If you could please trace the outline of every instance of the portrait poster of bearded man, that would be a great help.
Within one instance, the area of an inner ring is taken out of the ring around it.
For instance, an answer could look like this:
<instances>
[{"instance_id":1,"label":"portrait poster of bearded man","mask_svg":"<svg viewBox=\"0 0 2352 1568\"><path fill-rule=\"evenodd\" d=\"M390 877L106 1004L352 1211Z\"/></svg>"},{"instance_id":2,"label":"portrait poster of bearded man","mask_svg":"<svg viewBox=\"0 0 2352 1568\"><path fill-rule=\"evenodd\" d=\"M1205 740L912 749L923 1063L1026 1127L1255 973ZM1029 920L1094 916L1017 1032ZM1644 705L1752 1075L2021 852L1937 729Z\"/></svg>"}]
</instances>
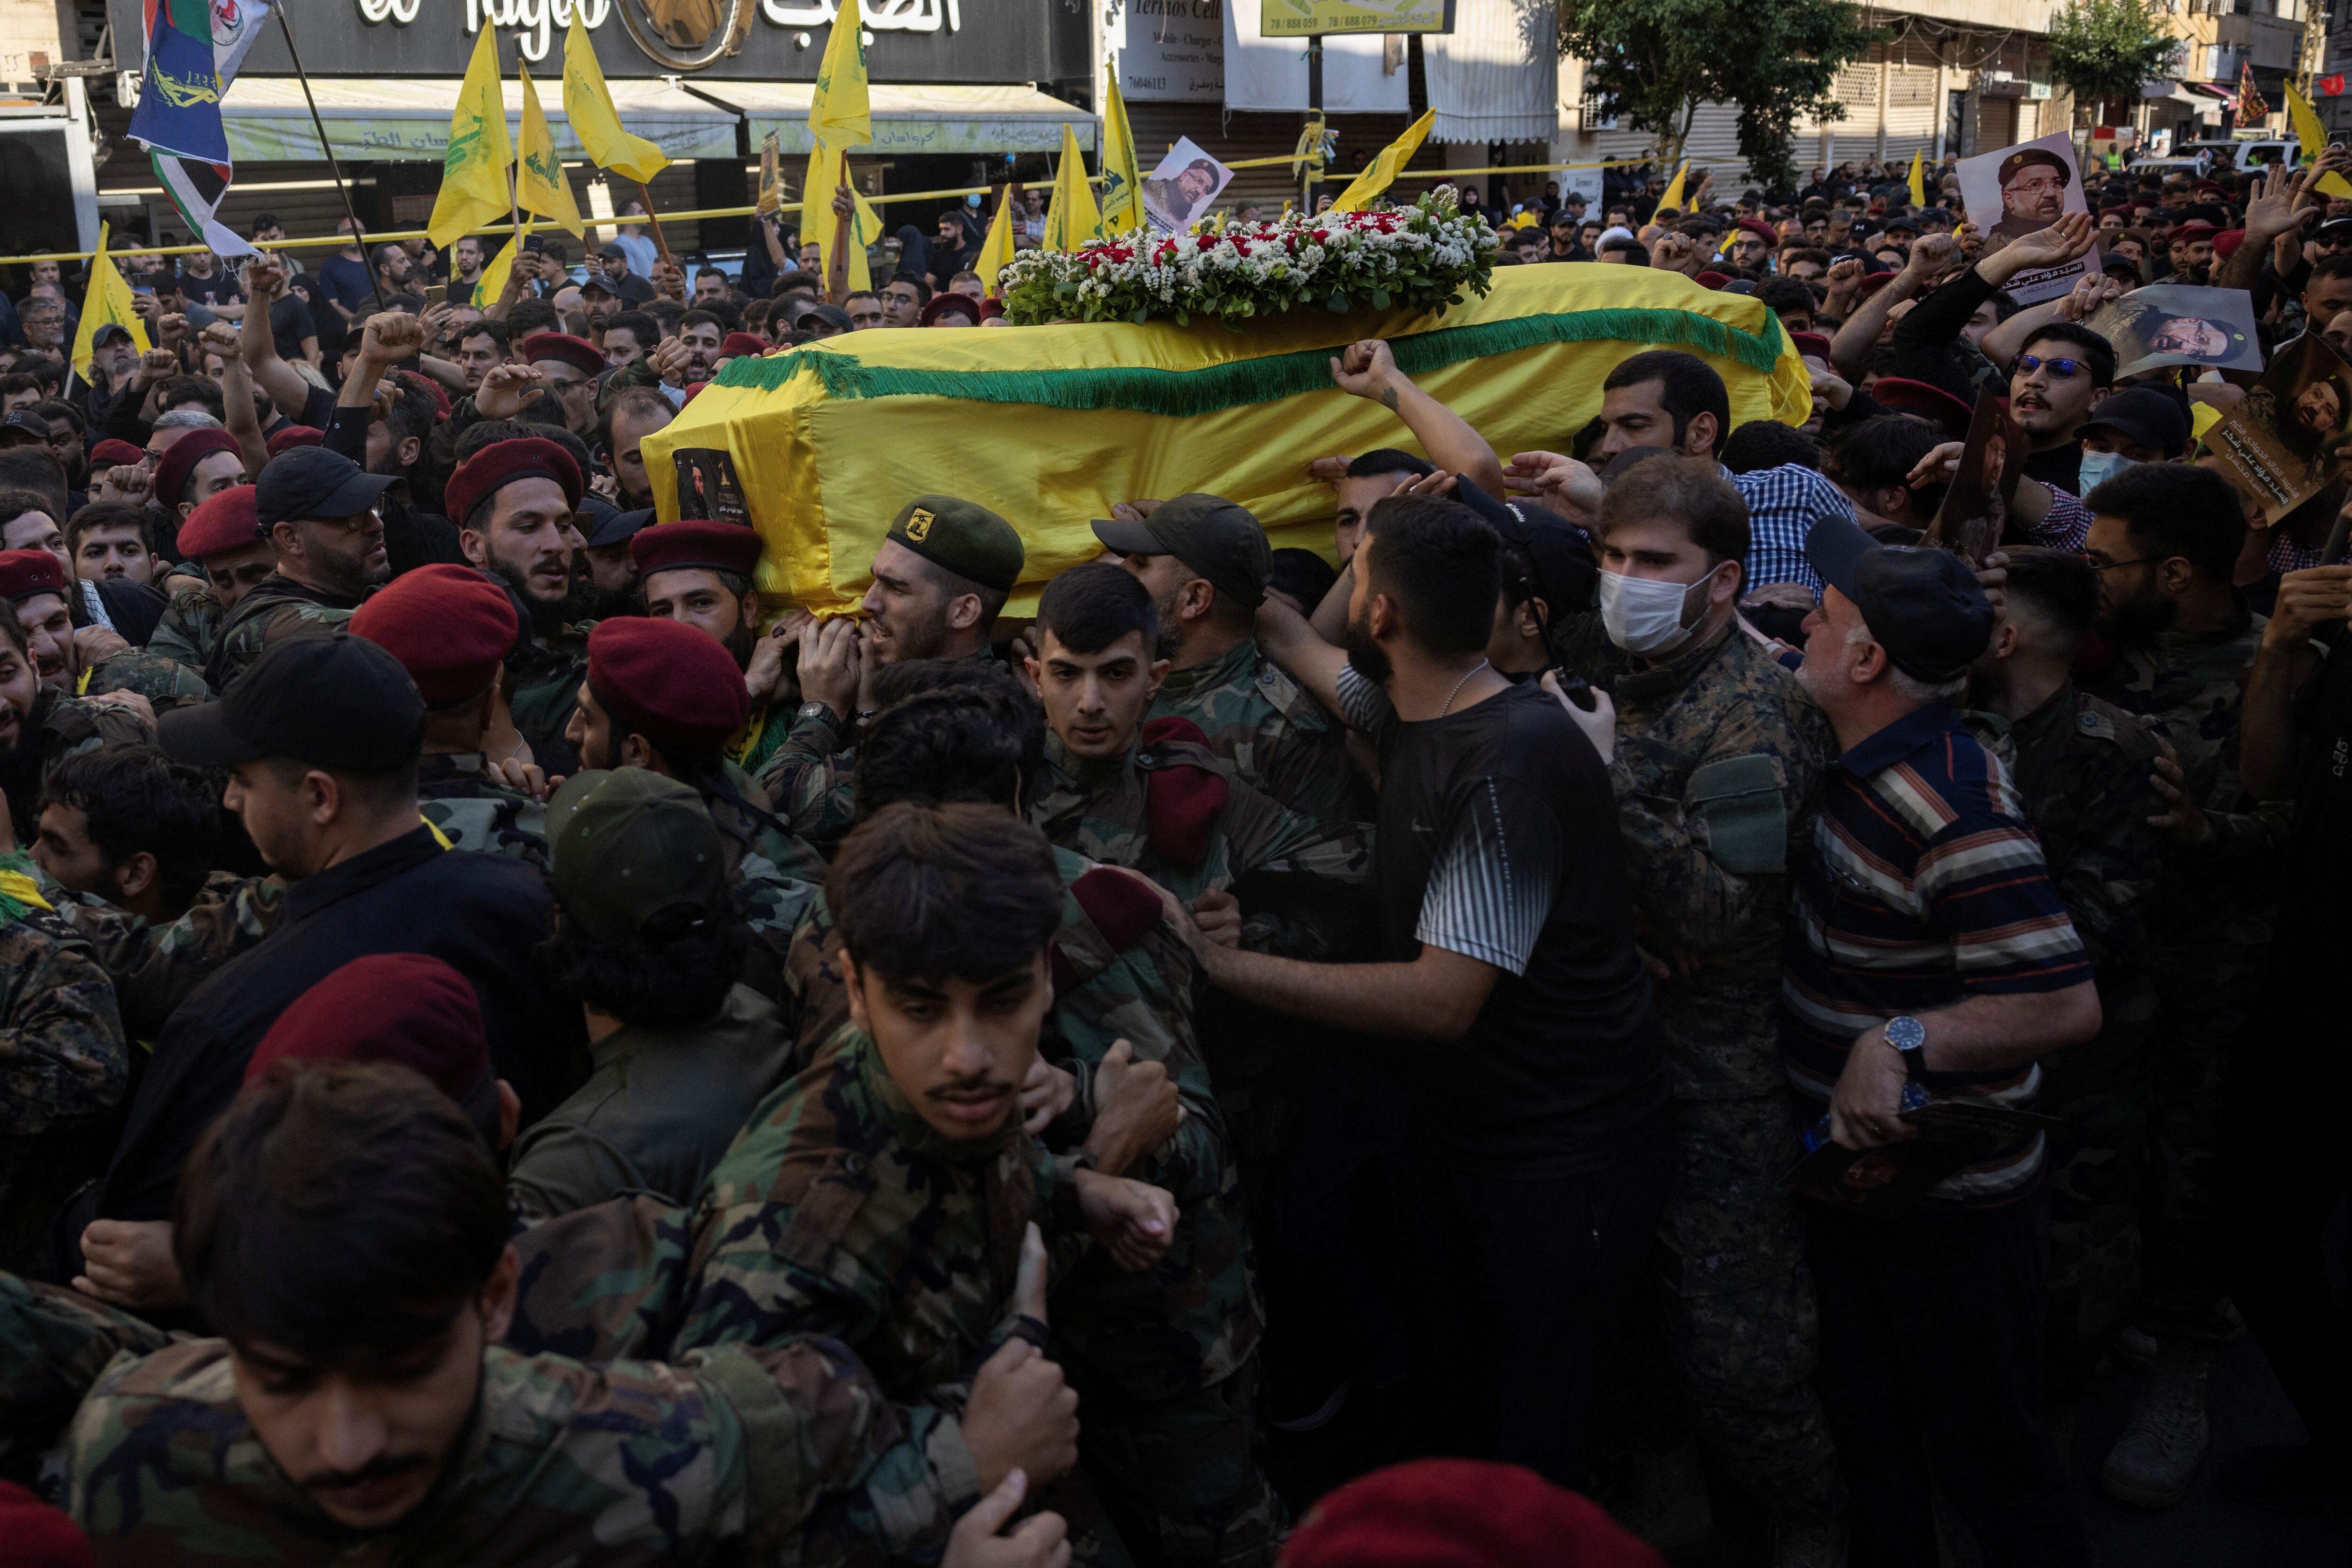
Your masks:
<instances>
[{"instance_id":1,"label":"portrait poster of bearded man","mask_svg":"<svg viewBox=\"0 0 2352 1568\"><path fill-rule=\"evenodd\" d=\"M2118 377L2177 364L2259 371L2263 365L2252 300L2247 291L2182 285L2159 285L2136 289L2101 307L2084 323L2116 347Z\"/></svg>"},{"instance_id":2,"label":"portrait poster of bearded man","mask_svg":"<svg viewBox=\"0 0 2352 1568\"><path fill-rule=\"evenodd\" d=\"M2063 132L1960 161L1956 167L1968 221L1984 234L1990 249L2052 226L2064 214L2087 212L2072 141ZM2097 272L2102 263L2095 247L2087 256L2060 266L2019 272L2006 291L2020 303L2032 303L2067 293L2081 276Z\"/></svg>"},{"instance_id":3,"label":"portrait poster of bearded man","mask_svg":"<svg viewBox=\"0 0 2352 1568\"><path fill-rule=\"evenodd\" d=\"M2243 489L2263 499L2267 521L2273 525L2340 474L2352 456L2352 364L2322 336L2306 332L2280 353L2259 384L2207 433L2205 449L2220 455Z\"/></svg>"}]
</instances>

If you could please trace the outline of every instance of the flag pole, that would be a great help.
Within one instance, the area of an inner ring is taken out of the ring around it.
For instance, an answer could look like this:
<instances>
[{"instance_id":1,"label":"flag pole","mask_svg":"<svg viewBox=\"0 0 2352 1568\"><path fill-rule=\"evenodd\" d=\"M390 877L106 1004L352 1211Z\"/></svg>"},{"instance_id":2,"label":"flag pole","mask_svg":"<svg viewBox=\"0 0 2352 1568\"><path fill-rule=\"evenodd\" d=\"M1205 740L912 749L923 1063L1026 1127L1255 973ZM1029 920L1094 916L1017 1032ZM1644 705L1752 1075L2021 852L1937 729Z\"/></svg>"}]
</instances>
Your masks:
<instances>
[{"instance_id":1,"label":"flag pole","mask_svg":"<svg viewBox=\"0 0 2352 1568\"><path fill-rule=\"evenodd\" d=\"M663 263L675 266L666 237L654 214L654 205L647 184L642 181L633 182L640 192L647 226L652 229L659 258Z\"/></svg>"},{"instance_id":2,"label":"flag pole","mask_svg":"<svg viewBox=\"0 0 2352 1568\"><path fill-rule=\"evenodd\" d=\"M288 17L288 5L282 0L273 7L289 51L289 59L301 84L307 104L335 185L343 204L355 244L361 248L362 264L368 270L372 293L378 313L387 309L377 278L377 270L369 258L363 231L316 104L299 58Z\"/></svg>"}]
</instances>

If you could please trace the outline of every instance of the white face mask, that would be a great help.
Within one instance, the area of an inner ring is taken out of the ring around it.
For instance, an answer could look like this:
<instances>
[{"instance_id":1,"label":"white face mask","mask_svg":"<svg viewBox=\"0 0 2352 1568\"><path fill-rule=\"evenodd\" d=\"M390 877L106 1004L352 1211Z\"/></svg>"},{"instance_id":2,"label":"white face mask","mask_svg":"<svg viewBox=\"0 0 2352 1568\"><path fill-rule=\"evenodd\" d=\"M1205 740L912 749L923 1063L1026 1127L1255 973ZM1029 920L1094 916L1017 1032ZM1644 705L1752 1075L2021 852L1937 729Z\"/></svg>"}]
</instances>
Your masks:
<instances>
[{"instance_id":1,"label":"white face mask","mask_svg":"<svg viewBox=\"0 0 2352 1568\"><path fill-rule=\"evenodd\" d=\"M1684 613L1689 594L1708 583L1720 564L1691 584L1640 578L1604 570L1599 575L1599 602L1605 630L1612 642L1625 651L1643 656L1669 654L1690 640L1694 629L1684 626Z\"/></svg>"},{"instance_id":2,"label":"white face mask","mask_svg":"<svg viewBox=\"0 0 2352 1568\"><path fill-rule=\"evenodd\" d=\"M2116 453L2085 450L2081 453L2078 485L2080 493L2085 495L2099 484L2131 467L2137 466L2135 460Z\"/></svg>"}]
</instances>

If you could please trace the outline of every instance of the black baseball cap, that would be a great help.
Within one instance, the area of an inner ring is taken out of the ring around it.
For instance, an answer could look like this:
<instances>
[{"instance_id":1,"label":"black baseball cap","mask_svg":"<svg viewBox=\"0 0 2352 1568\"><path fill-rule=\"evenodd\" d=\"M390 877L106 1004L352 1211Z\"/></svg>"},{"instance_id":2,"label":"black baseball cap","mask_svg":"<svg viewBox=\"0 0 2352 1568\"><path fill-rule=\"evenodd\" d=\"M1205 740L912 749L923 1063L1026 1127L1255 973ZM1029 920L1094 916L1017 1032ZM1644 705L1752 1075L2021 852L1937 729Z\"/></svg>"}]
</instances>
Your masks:
<instances>
[{"instance_id":1,"label":"black baseball cap","mask_svg":"<svg viewBox=\"0 0 2352 1568\"><path fill-rule=\"evenodd\" d=\"M182 707L160 717L158 743L173 761L199 768L221 767L265 756L284 756L321 768L358 773L388 773L415 763L419 755L427 709L412 678L393 653L375 643L341 630L296 636L270 647L212 703Z\"/></svg>"},{"instance_id":2,"label":"black baseball cap","mask_svg":"<svg viewBox=\"0 0 2352 1568\"><path fill-rule=\"evenodd\" d=\"M612 286L606 282L601 273L592 270L587 279L578 286L583 295L593 292L610 297L618 297Z\"/></svg>"},{"instance_id":3,"label":"black baseball cap","mask_svg":"<svg viewBox=\"0 0 2352 1568\"><path fill-rule=\"evenodd\" d=\"M2074 432L2078 437L2095 429L2107 428L2140 445L2159 451L2168 458L2181 451L2189 442L2191 427L2189 417L2179 401L2154 387L2135 387L2114 393L2095 406L2092 416Z\"/></svg>"},{"instance_id":4,"label":"black baseball cap","mask_svg":"<svg viewBox=\"0 0 2352 1568\"><path fill-rule=\"evenodd\" d=\"M5 418L0 418L0 431L26 433L38 442L45 445L50 440L50 432L46 420L27 408L20 407L9 412Z\"/></svg>"},{"instance_id":5,"label":"black baseball cap","mask_svg":"<svg viewBox=\"0 0 2352 1568\"><path fill-rule=\"evenodd\" d=\"M624 511L613 507L600 497L583 497L583 510L590 514L593 525L584 537L585 547L597 548L625 543L654 519L655 513L652 508Z\"/></svg>"},{"instance_id":6,"label":"black baseball cap","mask_svg":"<svg viewBox=\"0 0 2352 1568\"><path fill-rule=\"evenodd\" d=\"M600 259L627 259L628 252L616 242L608 242L598 250L597 255Z\"/></svg>"},{"instance_id":7,"label":"black baseball cap","mask_svg":"<svg viewBox=\"0 0 2352 1568\"><path fill-rule=\"evenodd\" d=\"M1255 516L1238 504L1206 493L1192 492L1165 500L1144 521L1096 520L1091 527L1104 546L1122 555L1171 555L1222 593L1254 609L1263 602L1271 567L1271 548Z\"/></svg>"},{"instance_id":8,"label":"black baseball cap","mask_svg":"<svg viewBox=\"0 0 2352 1568\"><path fill-rule=\"evenodd\" d=\"M257 520L265 532L279 521L348 518L375 506L386 490L403 482L398 476L371 475L349 458L319 445L295 447L270 459L257 480Z\"/></svg>"},{"instance_id":9,"label":"black baseball cap","mask_svg":"<svg viewBox=\"0 0 2352 1568\"><path fill-rule=\"evenodd\" d=\"M92 341L92 347L103 347L119 335L124 342L135 342L127 327L116 322L101 324L95 331Z\"/></svg>"},{"instance_id":10,"label":"black baseball cap","mask_svg":"<svg viewBox=\"0 0 2352 1568\"><path fill-rule=\"evenodd\" d=\"M1811 527L1806 539L1806 559L1826 582L1855 603L1871 635L1885 648L1895 668L1921 681L1938 685L1959 676L1984 652L1993 629L1994 613L1971 567L1960 556L1939 548L1880 544L1847 517L1822 517Z\"/></svg>"}]
</instances>

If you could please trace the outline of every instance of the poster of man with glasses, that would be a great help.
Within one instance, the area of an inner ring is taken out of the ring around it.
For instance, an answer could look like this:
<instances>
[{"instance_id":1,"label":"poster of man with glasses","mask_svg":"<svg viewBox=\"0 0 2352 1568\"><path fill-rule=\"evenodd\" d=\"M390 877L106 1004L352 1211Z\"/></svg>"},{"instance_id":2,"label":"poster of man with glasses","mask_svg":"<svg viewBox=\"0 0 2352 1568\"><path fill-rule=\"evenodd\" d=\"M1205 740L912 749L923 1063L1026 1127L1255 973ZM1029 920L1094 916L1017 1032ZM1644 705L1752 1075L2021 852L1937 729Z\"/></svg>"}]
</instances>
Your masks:
<instances>
[{"instance_id":1,"label":"poster of man with glasses","mask_svg":"<svg viewBox=\"0 0 2352 1568\"><path fill-rule=\"evenodd\" d=\"M1997 249L2010 241L2051 226L2063 214L2087 212L2071 138L2063 132L1958 162L1957 168L1967 220L1986 236L1988 249ZM2068 293L2080 277L2098 272L2102 262L2095 247L2085 257L2056 267L2019 272L2004 290L2020 303L2032 303Z\"/></svg>"}]
</instances>

